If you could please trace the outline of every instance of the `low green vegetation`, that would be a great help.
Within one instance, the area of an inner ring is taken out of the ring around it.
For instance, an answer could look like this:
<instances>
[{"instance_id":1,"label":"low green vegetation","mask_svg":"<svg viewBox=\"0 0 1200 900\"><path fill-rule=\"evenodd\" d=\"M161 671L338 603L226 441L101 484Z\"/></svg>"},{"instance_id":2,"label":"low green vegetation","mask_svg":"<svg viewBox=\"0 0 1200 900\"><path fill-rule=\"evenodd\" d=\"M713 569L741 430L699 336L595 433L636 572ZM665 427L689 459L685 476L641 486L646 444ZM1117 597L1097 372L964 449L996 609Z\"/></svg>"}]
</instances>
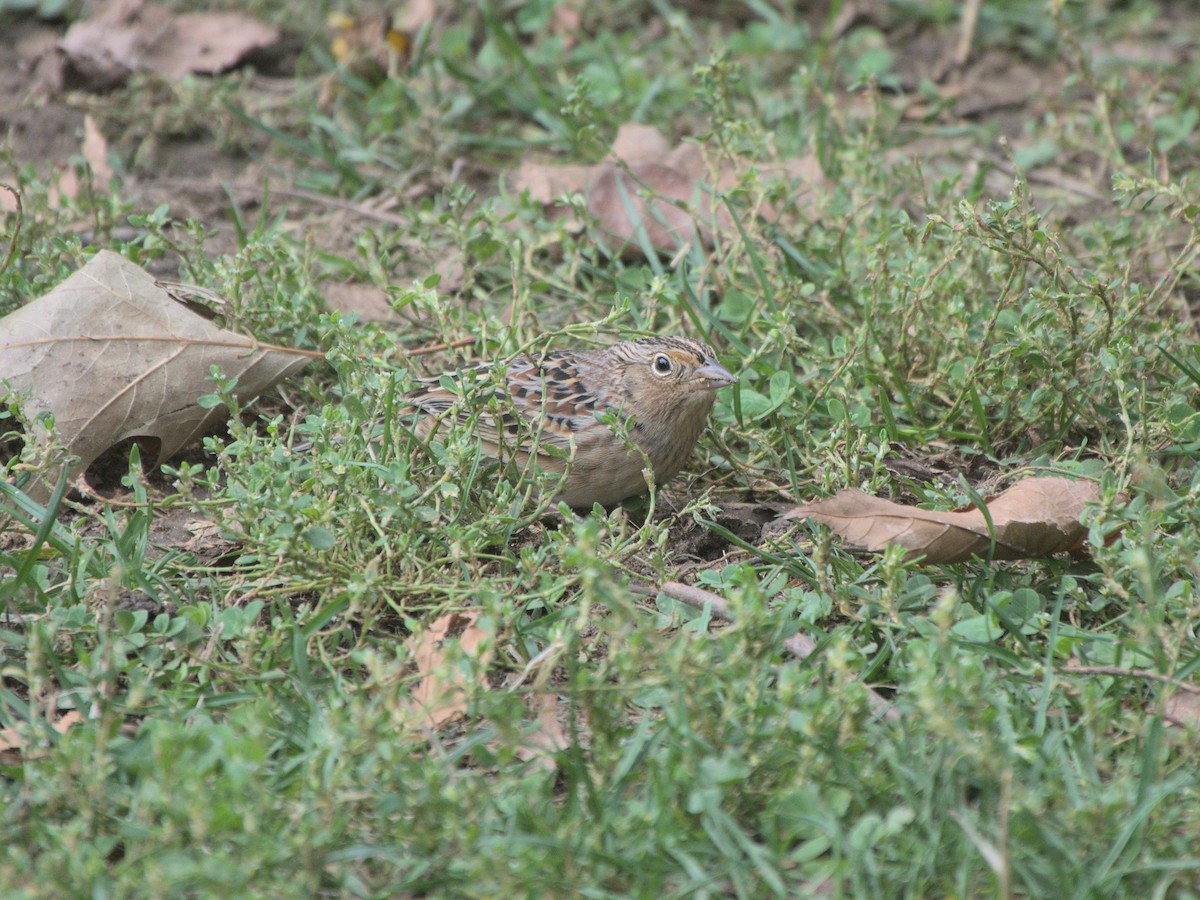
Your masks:
<instances>
[{"instance_id":1,"label":"low green vegetation","mask_svg":"<svg viewBox=\"0 0 1200 900\"><path fill-rule=\"evenodd\" d=\"M145 266L180 260L178 277L225 297L224 324L268 342L326 351L326 361L243 409L221 376L195 389L233 412L228 428L149 475L135 449L117 505L65 492L38 504L12 486L43 460L14 454L1 488L0 728L18 728L23 747L0 759L0 880L5 896L963 896L1191 897L1200 894L1199 642L1200 356L1196 341L1196 72L1176 50L1200 36L1183 3L982 3L970 64L938 83L928 74L930 47L949 58L959 38L958 4L892 0L865 17L801 18L788 3L592 3L566 32L553 2L454 4L419 32L398 77L374 80L336 71L319 9L252 0L248 12L288 24L302 41L287 93L240 73L173 83L140 74L113 94L80 99L111 132L127 178L55 203L33 161L5 156L2 177L23 191L23 223L0 279L3 312L38 297L104 245ZM393 415L415 379L456 362L654 334L703 334L741 382L722 393L690 467L652 498L575 516L528 503L528 484L495 478L465 432L424 449ZM1039 561L923 566L894 553L855 555L824 531L798 522L746 538L720 510L739 502L788 506L850 487L944 510L1029 473L1093 478L1101 487L1084 554ZM602 254L603 236L504 189L522 162L595 163L630 120L703 145L713 171L738 163L712 246L669 257ZM184 224L131 189L151 139L200 142L267 161L257 201L231 193L222 220ZM450 612L478 612L485 653L449 655L467 714L432 733L412 709L415 636ZM396 318L374 323L329 308L329 285L350 280L384 290ZM737 621L722 625L656 590L678 579L726 597ZM811 155L824 177L799 189L770 164ZM797 662L782 647L797 632L817 641L817 653ZM872 715L865 684L893 700L898 721ZM963 98L993 97L977 114L955 113L955 82ZM551 709L565 740L546 750L544 709ZM72 709L84 718L59 734L51 725Z\"/></svg>"}]
</instances>

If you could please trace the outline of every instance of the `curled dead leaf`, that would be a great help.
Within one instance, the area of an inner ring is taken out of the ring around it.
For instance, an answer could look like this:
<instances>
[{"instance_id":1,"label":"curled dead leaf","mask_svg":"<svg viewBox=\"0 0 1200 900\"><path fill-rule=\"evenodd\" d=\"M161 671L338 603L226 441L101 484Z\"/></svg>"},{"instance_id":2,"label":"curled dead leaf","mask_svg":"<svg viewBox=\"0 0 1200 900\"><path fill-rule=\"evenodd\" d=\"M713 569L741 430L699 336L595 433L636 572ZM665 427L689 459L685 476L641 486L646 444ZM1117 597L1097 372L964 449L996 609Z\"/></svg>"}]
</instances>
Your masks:
<instances>
[{"instance_id":1,"label":"curled dead leaf","mask_svg":"<svg viewBox=\"0 0 1200 900\"><path fill-rule=\"evenodd\" d=\"M115 175L108 161L108 143L91 113L84 116L84 137L81 150L84 159L90 167L98 180L104 185Z\"/></svg>"},{"instance_id":2,"label":"curled dead leaf","mask_svg":"<svg viewBox=\"0 0 1200 900\"><path fill-rule=\"evenodd\" d=\"M534 202L547 206L554 204L559 198L569 194L583 191L594 167L583 165L548 165L524 160L513 177L512 188L517 193L527 191Z\"/></svg>"},{"instance_id":3,"label":"curled dead leaf","mask_svg":"<svg viewBox=\"0 0 1200 900\"><path fill-rule=\"evenodd\" d=\"M630 165L657 162L672 166L670 158L672 151L668 140L656 127L637 123L626 123L619 126L617 134L614 139L610 155L613 161L622 161Z\"/></svg>"},{"instance_id":4,"label":"curled dead leaf","mask_svg":"<svg viewBox=\"0 0 1200 900\"><path fill-rule=\"evenodd\" d=\"M537 710L537 715L534 723L523 731L520 744L513 748L515 756L522 761L530 762L533 768L544 770L551 770L556 766L555 755L565 749L569 743L560 721L561 711L557 695L551 691L546 693L537 693L532 696ZM498 748L502 743L498 740L490 743L493 748Z\"/></svg>"},{"instance_id":5,"label":"curled dead leaf","mask_svg":"<svg viewBox=\"0 0 1200 900\"><path fill-rule=\"evenodd\" d=\"M571 49L575 44L582 27L582 0L566 0L555 5L551 17L551 32L561 38L565 49Z\"/></svg>"},{"instance_id":6,"label":"curled dead leaf","mask_svg":"<svg viewBox=\"0 0 1200 900\"><path fill-rule=\"evenodd\" d=\"M993 559L1041 558L1082 548L1088 530L1079 522L1086 505L1098 499L1098 487L1094 483L1059 477L1030 477L1020 481L985 503L992 529L982 511L976 508L959 511L934 511L905 506L852 489L843 490L830 499L796 507L785 514L785 518L808 518L828 525L856 548L879 552L889 545L897 545L930 564L952 563L990 554Z\"/></svg>"},{"instance_id":7,"label":"curled dead leaf","mask_svg":"<svg viewBox=\"0 0 1200 900\"><path fill-rule=\"evenodd\" d=\"M706 188L697 180L666 166L655 163L638 163L623 169L613 165L603 166L594 174L587 191L588 208L607 237L632 249L639 249L644 239L656 251L673 252L691 243L711 244L711 237L706 224L711 216L711 206Z\"/></svg>"},{"instance_id":8,"label":"curled dead leaf","mask_svg":"<svg viewBox=\"0 0 1200 900\"><path fill-rule=\"evenodd\" d=\"M77 76L91 89L102 90L118 85L133 71L147 69L177 78L189 73L213 74L234 66L253 51L275 44L279 38L278 28L237 12L175 13L164 6L139 0L112 0L99 6L92 18L73 23L58 45Z\"/></svg>"},{"instance_id":9,"label":"curled dead leaf","mask_svg":"<svg viewBox=\"0 0 1200 900\"><path fill-rule=\"evenodd\" d=\"M719 193L729 192L752 167L760 181L783 179L795 186L796 193L820 182L823 176L814 157L760 163L728 164L716 172L711 171L702 147L693 142L682 142L673 148L655 127L630 123L620 127L608 159L596 165L548 165L525 160L511 180L514 192L528 191L531 199L542 204L548 217L555 220L571 213L557 204L564 195L583 194L588 214L597 222L603 235L619 245L611 249L627 255L648 249L671 254L690 244L712 246L715 232L732 232L736 229L731 211L722 203L713 204L713 181ZM764 202L753 212L770 220L778 219L779 212Z\"/></svg>"},{"instance_id":10,"label":"curled dead leaf","mask_svg":"<svg viewBox=\"0 0 1200 900\"><path fill-rule=\"evenodd\" d=\"M29 744L30 728L7 727L0 729L0 763L7 765L19 765L28 759L35 759L44 754L38 751L30 752ZM59 735L65 734L72 727L83 721L83 715L77 710L69 710L50 725Z\"/></svg>"},{"instance_id":11,"label":"curled dead leaf","mask_svg":"<svg viewBox=\"0 0 1200 900\"><path fill-rule=\"evenodd\" d=\"M7 389L24 396L24 410L31 419L51 413L58 438L78 460L71 466L72 476L85 470L102 452L125 440L150 438L159 441L158 457L164 460L224 420L225 408L204 408L196 401L212 391L210 369L216 365L226 377L237 378L236 396L245 402L306 364L319 353L266 345L218 327L174 300L146 271L112 251L101 251L87 265L42 297L0 319L0 372ZM49 496L45 483L30 488L31 496Z\"/></svg>"},{"instance_id":12,"label":"curled dead leaf","mask_svg":"<svg viewBox=\"0 0 1200 900\"><path fill-rule=\"evenodd\" d=\"M1200 692L1179 690L1166 700L1164 707L1164 717L1169 723L1193 729L1200 729Z\"/></svg>"},{"instance_id":13,"label":"curled dead leaf","mask_svg":"<svg viewBox=\"0 0 1200 900\"><path fill-rule=\"evenodd\" d=\"M446 614L435 620L421 636L410 641L409 645L421 678L412 690L411 701L424 729L437 730L466 714L468 677L459 662L463 656L472 657L476 683L485 684L485 672L491 656L489 634L478 626L480 611L464 611Z\"/></svg>"},{"instance_id":14,"label":"curled dead leaf","mask_svg":"<svg viewBox=\"0 0 1200 900\"><path fill-rule=\"evenodd\" d=\"M552 692L537 695L538 714L535 727L526 733L523 747L518 751L518 755L525 759L557 753L569 746L559 718L559 705L558 696Z\"/></svg>"}]
</instances>

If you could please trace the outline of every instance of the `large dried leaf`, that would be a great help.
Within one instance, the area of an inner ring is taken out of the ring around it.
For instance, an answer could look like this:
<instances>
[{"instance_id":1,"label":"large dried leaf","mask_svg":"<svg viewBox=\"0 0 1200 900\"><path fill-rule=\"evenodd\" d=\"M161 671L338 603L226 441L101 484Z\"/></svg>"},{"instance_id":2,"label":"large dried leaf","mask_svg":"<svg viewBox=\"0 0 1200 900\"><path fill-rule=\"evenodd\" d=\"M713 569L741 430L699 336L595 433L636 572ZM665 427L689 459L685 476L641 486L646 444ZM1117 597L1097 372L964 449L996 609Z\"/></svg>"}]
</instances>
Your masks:
<instances>
[{"instance_id":1,"label":"large dried leaf","mask_svg":"<svg viewBox=\"0 0 1200 900\"><path fill-rule=\"evenodd\" d=\"M42 297L0 320L0 378L16 393L25 396L24 407L29 416L52 413L58 437L79 461L71 469L81 472L105 450L130 438L155 438L160 441L159 458L165 460L194 439L214 429L226 414L223 408L204 409L196 401L212 391L210 368L217 365L226 377L237 377L237 398L247 401L320 354L266 345L218 327L170 297L147 272L112 251L101 251L82 269Z\"/></svg>"},{"instance_id":2,"label":"large dried leaf","mask_svg":"<svg viewBox=\"0 0 1200 900\"><path fill-rule=\"evenodd\" d=\"M78 75L93 89L104 89L121 83L134 70L147 69L177 78L189 73L216 73L235 65L251 52L275 44L280 36L277 28L237 12L175 13L164 6L139 0L111 0L98 6L92 18L72 24L58 46Z\"/></svg>"},{"instance_id":3,"label":"large dried leaf","mask_svg":"<svg viewBox=\"0 0 1200 900\"><path fill-rule=\"evenodd\" d=\"M993 526L990 532L983 512L976 508L959 511L930 511L902 505L849 488L826 500L797 507L786 514L788 518L806 517L826 524L857 548L878 552L890 544L902 546L912 556L922 556L927 563L951 563L989 554L996 559L1040 558L1081 548L1088 530L1079 521L1086 504L1097 499L1099 490L1094 483L1058 477L1034 477L1021 480L985 504Z\"/></svg>"},{"instance_id":4,"label":"large dried leaf","mask_svg":"<svg viewBox=\"0 0 1200 900\"><path fill-rule=\"evenodd\" d=\"M84 116L84 137L81 150L84 160L89 165L96 177L102 184L106 184L113 178L114 174L108 159L108 143L91 113Z\"/></svg>"},{"instance_id":5,"label":"large dried leaf","mask_svg":"<svg viewBox=\"0 0 1200 900\"><path fill-rule=\"evenodd\" d=\"M732 213L722 204L712 204L713 188L706 181L712 177L700 146L684 142L672 148L656 127L627 123L619 128L609 160L596 165L551 165L525 160L513 177L512 187L516 192L528 191L532 200L541 203L551 218L569 214L565 208L555 205L564 194L583 193L588 213L596 220L602 233L616 242L625 252L642 250L646 244L655 251L671 253L694 241L711 247L714 228L722 232L734 232ZM820 183L822 174L814 158L785 160L757 166L759 178L782 177L801 187ZM715 190L722 193L736 185L742 173L728 165L715 176ZM756 211L768 219L778 218L775 210L764 206Z\"/></svg>"},{"instance_id":6,"label":"large dried leaf","mask_svg":"<svg viewBox=\"0 0 1200 900\"><path fill-rule=\"evenodd\" d=\"M1200 694L1193 690L1186 690L1180 689L1167 699L1164 708L1164 718L1170 723L1183 726L1192 729L1200 730Z\"/></svg>"},{"instance_id":7,"label":"large dried leaf","mask_svg":"<svg viewBox=\"0 0 1200 900\"><path fill-rule=\"evenodd\" d=\"M27 741L30 735L29 728L8 727L0 729L0 763L7 765L19 765L28 759L40 758L44 752L34 749L32 753ZM65 734L69 729L83 721L83 715L78 710L69 710L50 726L60 735Z\"/></svg>"},{"instance_id":8,"label":"large dried leaf","mask_svg":"<svg viewBox=\"0 0 1200 900\"><path fill-rule=\"evenodd\" d=\"M490 653L487 633L476 624L481 613L475 611L449 613L435 620L419 639L411 645L418 672L423 676L412 691L412 701L425 728L436 730L464 715L467 708L468 675L459 663L464 656L472 657L478 683L485 684L484 676Z\"/></svg>"},{"instance_id":9,"label":"large dried leaf","mask_svg":"<svg viewBox=\"0 0 1200 900\"><path fill-rule=\"evenodd\" d=\"M533 762L536 768L552 769L554 765L554 756L569 746L569 742L560 719L560 709L557 695L551 691L535 695L535 702L538 712L535 724L524 732L522 743L515 748L515 755L520 759Z\"/></svg>"}]
</instances>

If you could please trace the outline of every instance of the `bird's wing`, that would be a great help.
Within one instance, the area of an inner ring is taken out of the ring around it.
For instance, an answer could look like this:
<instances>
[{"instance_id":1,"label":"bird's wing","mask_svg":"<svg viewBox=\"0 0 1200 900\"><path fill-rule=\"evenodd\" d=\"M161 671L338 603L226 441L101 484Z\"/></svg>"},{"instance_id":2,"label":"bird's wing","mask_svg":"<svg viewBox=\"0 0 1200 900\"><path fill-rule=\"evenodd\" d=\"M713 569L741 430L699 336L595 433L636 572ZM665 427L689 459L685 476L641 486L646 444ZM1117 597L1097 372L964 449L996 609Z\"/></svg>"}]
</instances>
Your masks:
<instances>
[{"instance_id":1,"label":"bird's wing","mask_svg":"<svg viewBox=\"0 0 1200 900\"><path fill-rule=\"evenodd\" d=\"M537 362L521 356L508 362L505 388L492 387L492 394L501 409L474 412L487 396L483 384L473 389L471 384L485 382L493 369L487 362L446 373L460 385L459 390L449 390L443 383L446 375L421 379L421 386L407 396L411 409L437 421L451 412L458 423L473 426L481 440L498 451L501 445L537 443L540 452L550 446L570 453L578 431L587 424L595 425L596 396L585 387L578 354L560 352L549 354ZM436 428L436 421L418 422L418 433L426 436Z\"/></svg>"}]
</instances>

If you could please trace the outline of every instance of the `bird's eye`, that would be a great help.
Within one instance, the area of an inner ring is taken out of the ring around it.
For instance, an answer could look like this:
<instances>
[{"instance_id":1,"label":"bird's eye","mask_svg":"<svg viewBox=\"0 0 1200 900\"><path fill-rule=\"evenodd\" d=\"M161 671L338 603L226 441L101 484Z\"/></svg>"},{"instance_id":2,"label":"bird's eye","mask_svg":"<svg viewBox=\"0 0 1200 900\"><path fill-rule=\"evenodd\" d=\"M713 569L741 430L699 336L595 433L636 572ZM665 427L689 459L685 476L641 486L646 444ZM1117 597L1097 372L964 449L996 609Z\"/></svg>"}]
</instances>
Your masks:
<instances>
[{"instance_id":1,"label":"bird's eye","mask_svg":"<svg viewBox=\"0 0 1200 900\"><path fill-rule=\"evenodd\" d=\"M654 359L653 368L656 375L668 375L672 370L671 360L665 354L660 354Z\"/></svg>"}]
</instances>

